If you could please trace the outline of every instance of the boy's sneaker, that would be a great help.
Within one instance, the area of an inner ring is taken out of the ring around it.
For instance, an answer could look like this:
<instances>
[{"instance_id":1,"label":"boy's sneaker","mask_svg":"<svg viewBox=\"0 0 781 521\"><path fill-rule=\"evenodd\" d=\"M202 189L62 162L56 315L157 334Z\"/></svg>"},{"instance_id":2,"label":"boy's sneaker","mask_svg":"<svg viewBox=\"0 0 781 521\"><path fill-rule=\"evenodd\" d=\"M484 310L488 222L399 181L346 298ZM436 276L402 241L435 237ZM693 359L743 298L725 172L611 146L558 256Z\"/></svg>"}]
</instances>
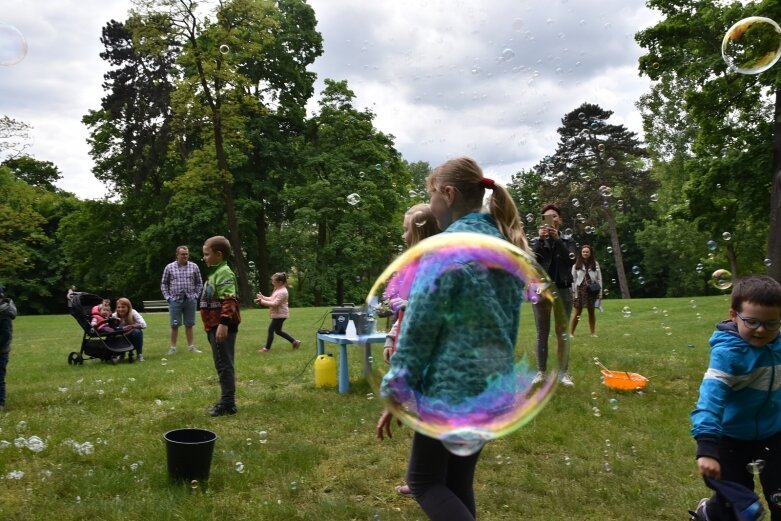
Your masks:
<instances>
[{"instance_id":1,"label":"boy's sneaker","mask_svg":"<svg viewBox=\"0 0 781 521\"><path fill-rule=\"evenodd\" d=\"M689 521L709 521L707 514L707 509L706 509L709 498L704 498L699 501L695 511L688 510L691 515Z\"/></svg>"},{"instance_id":2,"label":"boy's sneaker","mask_svg":"<svg viewBox=\"0 0 781 521\"><path fill-rule=\"evenodd\" d=\"M221 403L216 404L208 411L208 415L214 417L225 415L232 415L237 413L237 409L235 405L230 406L226 406Z\"/></svg>"},{"instance_id":3,"label":"boy's sneaker","mask_svg":"<svg viewBox=\"0 0 781 521\"><path fill-rule=\"evenodd\" d=\"M168 351L167 354L168 356L176 354L177 350L178 349L174 346L170 346Z\"/></svg>"},{"instance_id":4,"label":"boy's sneaker","mask_svg":"<svg viewBox=\"0 0 781 521\"><path fill-rule=\"evenodd\" d=\"M293 349L297 349L300 347L301 343L301 341L299 340L295 340L292 345Z\"/></svg>"},{"instance_id":5,"label":"boy's sneaker","mask_svg":"<svg viewBox=\"0 0 781 521\"><path fill-rule=\"evenodd\" d=\"M197 346L192 345L191 344L188 348L188 351L192 353L200 353L203 352L196 347Z\"/></svg>"},{"instance_id":6,"label":"boy's sneaker","mask_svg":"<svg viewBox=\"0 0 781 521\"><path fill-rule=\"evenodd\" d=\"M569 387L573 387L574 383L570 376L568 374L564 373L564 374L560 376L559 383L564 386Z\"/></svg>"},{"instance_id":7,"label":"boy's sneaker","mask_svg":"<svg viewBox=\"0 0 781 521\"><path fill-rule=\"evenodd\" d=\"M543 372L542 371L538 371L532 381L532 385L536 385L540 384L544 381L545 377Z\"/></svg>"},{"instance_id":8,"label":"boy's sneaker","mask_svg":"<svg viewBox=\"0 0 781 521\"><path fill-rule=\"evenodd\" d=\"M137 361L139 362L143 362L144 360L144 358L142 354L138 354L137 357Z\"/></svg>"}]
</instances>

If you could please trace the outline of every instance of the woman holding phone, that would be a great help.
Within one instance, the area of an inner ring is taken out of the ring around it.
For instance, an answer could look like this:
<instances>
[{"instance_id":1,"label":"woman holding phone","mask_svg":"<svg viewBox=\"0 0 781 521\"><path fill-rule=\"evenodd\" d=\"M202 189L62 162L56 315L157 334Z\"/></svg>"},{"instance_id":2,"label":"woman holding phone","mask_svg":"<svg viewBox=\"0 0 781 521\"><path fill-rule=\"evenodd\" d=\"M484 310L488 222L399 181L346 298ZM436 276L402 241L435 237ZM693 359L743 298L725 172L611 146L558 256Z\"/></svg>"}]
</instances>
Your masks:
<instances>
[{"instance_id":1,"label":"woman holding phone","mask_svg":"<svg viewBox=\"0 0 781 521\"><path fill-rule=\"evenodd\" d=\"M558 230L562 222L560 209L556 204L550 203L543 206L541 212L542 220L538 230L539 236L532 240L532 249L538 262L547 272L551 281L555 283L564 308L565 318L556 322L557 354L559 358L560 382L563 386L573 386L574 383L567 371L567 363L565 355L566 344L561 335L565 333L573 302L571 287L573 281L571 269L575 261L577 248L572 238L563 236ZM537 332L537 353L538 373L534 379L535 383L542 382L547 368L548 348L548 339L550 330L552 303L542 298L533 308ZM560 324L566 324L560 331Z\"/></svg>"}]
</instances>

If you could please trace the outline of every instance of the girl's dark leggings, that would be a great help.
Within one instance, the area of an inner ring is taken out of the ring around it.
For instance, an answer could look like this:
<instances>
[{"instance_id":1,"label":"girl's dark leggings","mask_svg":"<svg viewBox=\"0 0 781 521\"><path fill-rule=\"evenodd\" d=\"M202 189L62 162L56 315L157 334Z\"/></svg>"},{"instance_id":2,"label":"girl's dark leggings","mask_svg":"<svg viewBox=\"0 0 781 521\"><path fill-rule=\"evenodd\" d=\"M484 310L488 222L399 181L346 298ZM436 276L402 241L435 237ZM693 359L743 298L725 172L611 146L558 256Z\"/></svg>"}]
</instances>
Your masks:
<instances>
[{"instance_id":1,"label":"girl's dark leggings","mask_svg":"<svg viewBox=\"0 0 781 521\"><path fill-rule=\"evenodd\" d=\"M265 346L266 348L271 349L275 333L285 339L292 343L296 340L281 329L286 318L272 318L268 328L268 333L267 340Z\"/></svg>"},{"instance_id":2,"label":"girl's dark leggings","mask_svg":"<svg viewBox=\"0 0 781 521\"><path fill-rule=\"evenodd\" d=\"M470 456L457 456L448 451L440 441L416 432L413 438L412 447L407 475L407 482L416 499L429 518L434 521L473 521L477 518L473 487L474 474L480 451Z\"/></svg>"}]
</instances>

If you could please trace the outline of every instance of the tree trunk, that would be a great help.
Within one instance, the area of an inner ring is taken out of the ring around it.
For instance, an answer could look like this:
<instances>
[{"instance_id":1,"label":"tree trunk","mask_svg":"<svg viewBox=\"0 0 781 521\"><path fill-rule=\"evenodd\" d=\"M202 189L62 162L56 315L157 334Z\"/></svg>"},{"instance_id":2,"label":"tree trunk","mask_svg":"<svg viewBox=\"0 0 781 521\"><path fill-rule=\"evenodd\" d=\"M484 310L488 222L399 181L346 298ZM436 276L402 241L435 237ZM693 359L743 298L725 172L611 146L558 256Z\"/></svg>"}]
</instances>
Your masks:
<instances>
[{"instance_id":1,"label":"tree trunk","mask_svg":"<svg viewBox=\"0 0 781 521\"><path fill-rule=\"evenodd\" d=\"M610 210L606 208L605 214L608 225L608 229L615 259L616 273L618 280L622 299L631 299L623 262L623 257L619 240L615 219Z\"/></svg>"},{"instance_id":2,"label":"tree trunk","mask_svg":"<svg viewBox=\"0 0 781 521\"><path fill-rule=\"evenodd\" d=\"M772 190L771 195L767 258L772 262L768 268L768 274L781 283L781 89L777 89L775 93L775 104L773 128Z\"/></svg>"},{"instance_id":3,"label":"tree trunk","mask_svg":"<svg viewBox=\"0 0 781 521\"><path fill-rule=\"evenodd\" d=\"M344 280L341 275L337 277L336 284L336 298L337 304L344 304Z\"/></svg>"},{"instance_id":4,"label":"tree trunk","mask_svg":"<svg viewBox=\"0 0 781 521\"><path fill-rule=\"evenodd\" d=\"M271 275L269 261L269 256L267 244L267 225L265 217L265 212L261 208L256 219L256 238L258 250L257 268L259 279L258 284L261 291L265 292L270 290L269 280Z\"/></svg>"},{"instance_id":5,"label":"tree trunk","mask_svg":"<svg viewBox=\"0 0 781 521\"><path fill-rule=\"evenodd\" d=\"M725 244L725 250L726 254L730 267L730 271L735 279L738 277L738 271L737 258L734 246L730 243Z\"/></svg>"},{"instance_id":6,"label":"tree trunk","mask_svg":"<svg viewBox=\"0 0 781 521\"><path fill-rule=\"evenodd\" d=\"M229 238L234 255L236 259L235 265L239 284L239 300L243 306L252 306L254 295L251 294L251 288L249 284L246 267L246 263L235 209L235 205L232 191L233 187L233 182L225 182L223 189L223 194L229 231ZM223 173L229 174L229 170L224 149L221 121L221 116L218 106L213 113L215 148L218 170Z\"/></svg>"}]
</instances>

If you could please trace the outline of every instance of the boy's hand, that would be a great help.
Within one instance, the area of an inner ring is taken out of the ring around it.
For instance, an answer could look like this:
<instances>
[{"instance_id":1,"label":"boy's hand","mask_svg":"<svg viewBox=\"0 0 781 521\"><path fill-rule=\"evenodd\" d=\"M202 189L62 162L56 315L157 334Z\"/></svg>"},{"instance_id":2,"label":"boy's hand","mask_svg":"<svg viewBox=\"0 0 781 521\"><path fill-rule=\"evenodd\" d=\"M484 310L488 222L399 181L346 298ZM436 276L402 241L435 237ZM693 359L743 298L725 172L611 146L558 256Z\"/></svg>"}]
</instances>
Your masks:
<instances>
[{"instance_id":1,"label":"boy's hand","mask_svg":"<svg viewBox=\"0 0 781 521\"><path fill-rule=\"evenodd\" d=\"M712 457L703 456L697 459L699 471L702 476L709 477L713 479L720 479L720 462Z\"/></svg>"},{"instance_id":2,"label":"boy's hand","mask_svg":"<svg viewBox=\"0 0 781 521\"><path fill-rule=\"evenodd\" d=\"M228 328L225 324L220 324L217 328L216 335L215 335L217 343L221 343L220 344L224 342L227 336Z\"/></svg>"},{"instance_id":3,"label":"boy's hand","mask_svg":"<svg viewBox=\"0 0 781 521\"><path fill-rule=\"evenodd\" d=\"M391 355L394 353L393 352L391 347L385 347L383 351L383 358L386 364L390 362Z\"/></svg>"}]
</instances>

